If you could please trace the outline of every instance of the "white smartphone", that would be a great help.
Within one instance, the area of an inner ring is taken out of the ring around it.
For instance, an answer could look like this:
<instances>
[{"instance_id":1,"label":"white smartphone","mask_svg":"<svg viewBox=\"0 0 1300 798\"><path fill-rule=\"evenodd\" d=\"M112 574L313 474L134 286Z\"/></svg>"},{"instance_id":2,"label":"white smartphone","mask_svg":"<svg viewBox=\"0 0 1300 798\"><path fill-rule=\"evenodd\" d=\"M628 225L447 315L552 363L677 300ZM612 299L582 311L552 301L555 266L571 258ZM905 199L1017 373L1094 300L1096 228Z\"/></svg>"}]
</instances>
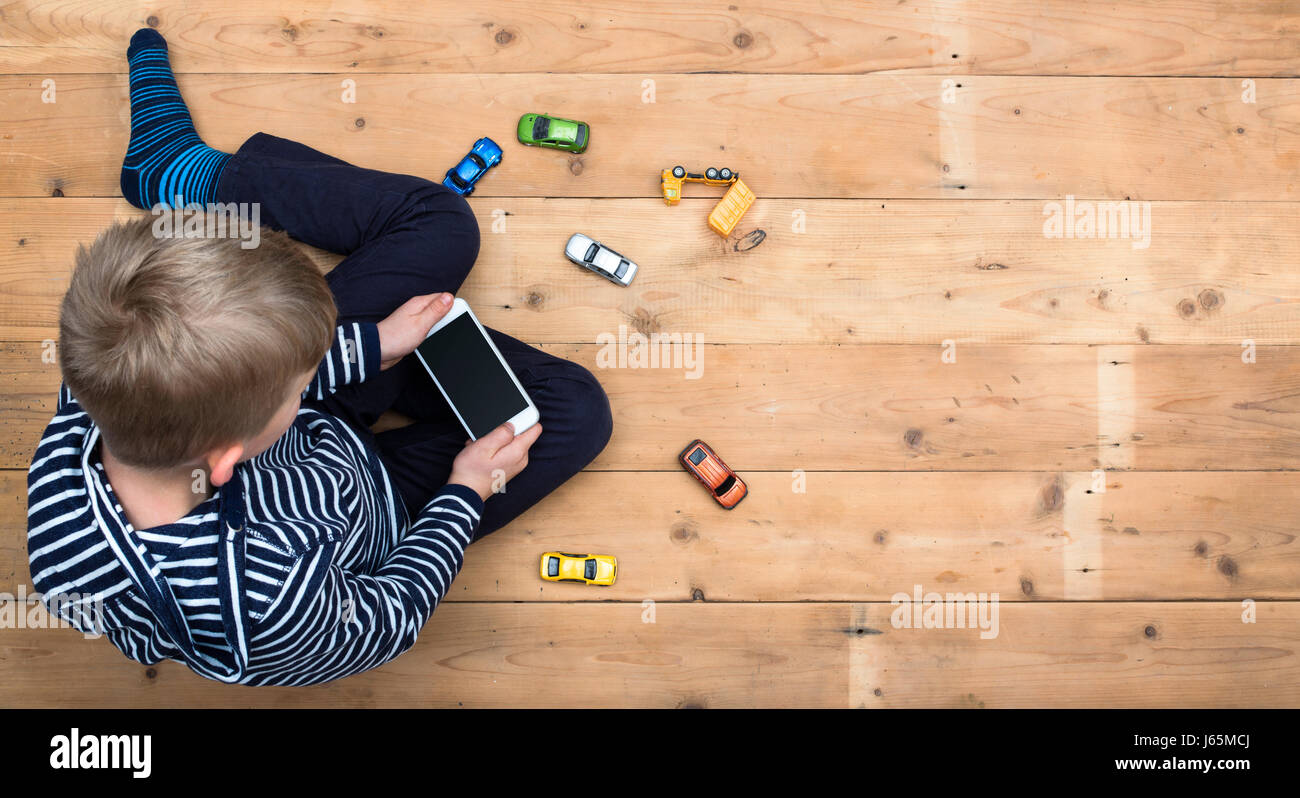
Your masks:
<instances>
[{"instance_id":1,"label":"white smartphone","mask_svg":"<svg viewBox=\"0 0 1300 798\"><path fill-rule=\"evenodd\" d=\"M472 439L476 440L508 421L512 423L517 436L538 422L539 412L487 333L464 300L456 297L449 312L430 331L414 352Z\"/></svg>"}]
</instances>

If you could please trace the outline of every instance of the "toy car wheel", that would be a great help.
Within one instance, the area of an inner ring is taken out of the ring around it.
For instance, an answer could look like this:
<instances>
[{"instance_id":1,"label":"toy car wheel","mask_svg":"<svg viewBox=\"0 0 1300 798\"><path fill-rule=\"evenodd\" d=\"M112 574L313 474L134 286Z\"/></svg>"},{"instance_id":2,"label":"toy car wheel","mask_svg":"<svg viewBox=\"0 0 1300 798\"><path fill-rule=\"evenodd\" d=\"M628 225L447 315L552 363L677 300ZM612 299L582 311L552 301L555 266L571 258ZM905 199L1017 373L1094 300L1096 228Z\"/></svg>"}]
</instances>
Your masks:
<instances>
[{"instance_id":1,"label":"toy car wheel","mask_svg":"<svg viewBox=\"0 0 1300 798\"><path fill-rule=\"evenodd\" d=\"M677 178L681 178L686 175L686 171L684 167L680 166L675 166L672 171L673 176Z\"/></svg>"},{"instance_id":2,"label":"toy car wheel","mask_svg":"<svg viewBox=\"0 0 1300 798\"><path fill-rule=\"evenodd\" d=\"M729 180L733 175L732 171L728 168L722 168L719 173L720 178L724 180Z\"/></svg>"},{"instance_id":3,"label":"toy car wheel","mask_svg":"<svg viewBox=\"0 0 1300 798\"><path fill-rule=\"evenodd\" d=\"M718 179L719 174L718 169L713 167L706 168L705 177L711 180Z\"/></svg>"}]
</instances>

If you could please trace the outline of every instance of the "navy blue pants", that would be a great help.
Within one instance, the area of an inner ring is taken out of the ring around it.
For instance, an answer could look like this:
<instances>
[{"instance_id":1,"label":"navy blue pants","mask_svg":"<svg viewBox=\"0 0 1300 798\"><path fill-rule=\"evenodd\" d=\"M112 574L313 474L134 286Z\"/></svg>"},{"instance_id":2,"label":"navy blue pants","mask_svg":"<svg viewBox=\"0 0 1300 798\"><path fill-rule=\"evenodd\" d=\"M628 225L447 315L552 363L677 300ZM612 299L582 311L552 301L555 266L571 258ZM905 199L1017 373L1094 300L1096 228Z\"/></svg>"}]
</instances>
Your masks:
<instances>
[{"instance_id":1,"label":"navy blue pants","mask_svg":"<svg viewBox=\"0 0 1300 798\"><path fill-rule=\"evenodd\" d=\"M419 177L359 168L296 142L260 133L249 138L227 163L217 189L218 202L260 202L261 223L315 247L347 256L326 276L339 310L339 324L355 321L379 322L413 296L458 290L474 265L480 242L477 221L465 199L438 183ZM490 335L538 408L543 432L530 449L528 466L488 500L475 539L491 533L519 515L590 463L607 444L613 427L608 399L594 376L582 366L545 353L492 329ZM414 515L446 484L455 457L464 447L468 435L413 354L360 384L344 386L319 406L347 423L375 449L400 491L409 513ZM415 419L409 426L373 434L369 427L389 408Z\"/></svg>"}]
</instances>

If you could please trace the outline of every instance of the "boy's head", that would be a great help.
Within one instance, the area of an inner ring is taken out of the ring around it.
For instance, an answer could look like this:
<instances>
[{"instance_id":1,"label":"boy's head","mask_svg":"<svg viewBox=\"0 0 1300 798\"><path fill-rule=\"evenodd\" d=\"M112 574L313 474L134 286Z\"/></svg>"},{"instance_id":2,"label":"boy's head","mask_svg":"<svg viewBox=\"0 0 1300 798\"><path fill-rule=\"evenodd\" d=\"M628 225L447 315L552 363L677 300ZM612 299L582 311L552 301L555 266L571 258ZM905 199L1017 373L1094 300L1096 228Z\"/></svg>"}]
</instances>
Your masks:
<instances>
[{"instance_id":1,"label":"boy's head","mask_svg":"<svg viewBox=\"0 0 1300 798\"><path fill-rule=\"evenodd\" d=\"M151 216L113 225L89 247L81 247L60 315L60 361L64 379L71 393L100 428L103 441L117 460L137 468L166 469L200 461L212 450L273 435L267 446L284 431L267 427L285 415L288 402L303 389L333 341L337 311L327 283L312 261L283 233L264 231L258 247L244 250L238 237L156 237Z\"/></svg>"}]
</instances>

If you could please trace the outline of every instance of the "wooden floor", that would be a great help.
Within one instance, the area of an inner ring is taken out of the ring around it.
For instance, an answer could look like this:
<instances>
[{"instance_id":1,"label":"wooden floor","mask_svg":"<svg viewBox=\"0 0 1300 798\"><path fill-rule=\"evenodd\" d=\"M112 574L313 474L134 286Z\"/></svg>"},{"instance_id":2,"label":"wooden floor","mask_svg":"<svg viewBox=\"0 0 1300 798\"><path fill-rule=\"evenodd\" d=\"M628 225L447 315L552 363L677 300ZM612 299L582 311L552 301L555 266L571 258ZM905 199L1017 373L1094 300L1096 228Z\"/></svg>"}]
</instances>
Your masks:
<instances>
[{"instance_id":1,"label":"wooden floor","mask_svg":"<svg viewBox=\"0 0 1300 798\"><path fill-rule=\"evenodd\" d=\"M60 372L45 359L77 244L132 210L117 193L129 114L124 48L133 30L148 23L163 32L201 135L228 152L257 130L293 138L363 166L439 177L480 135L492 135L507 152L471 200L483 233L480 259L463 293L485 323L592 368L612 398L615 436L590 470L468 553L466 569L411 651L374 672L313 688L234 688L203 680L173 661L147 668L69 630L0 629L0 706L1191 707L1300 707L1300 168L1300 3L887 0L883 2L363 2L27 2L0 5L0 593L30 589L25 547L25 468L53 408ZM984 640L977 629L895 628L891 596L923 591L999 594L999 635ZM727 241L704 225L719 190L690 184L678 208L659 199L659 170L677 164L736 168L760 199ZM699 380L680 369L598 368L598 335L628 331L694 334L705 340ZM1064 199L1150 203L1149 239L1047 238L1043 224ZM674 462L693 437L705 438L750 482L751 498L724 512ZM617 555L619 584L607 589L541 583L535 562L547 548ZM594 142L582 156L525 148L513 141L515 120L533 110L591 122ZM642 264L630 289L608 284L563 260L563 241L581 230Z\"/></svg>"}]
</instances>

